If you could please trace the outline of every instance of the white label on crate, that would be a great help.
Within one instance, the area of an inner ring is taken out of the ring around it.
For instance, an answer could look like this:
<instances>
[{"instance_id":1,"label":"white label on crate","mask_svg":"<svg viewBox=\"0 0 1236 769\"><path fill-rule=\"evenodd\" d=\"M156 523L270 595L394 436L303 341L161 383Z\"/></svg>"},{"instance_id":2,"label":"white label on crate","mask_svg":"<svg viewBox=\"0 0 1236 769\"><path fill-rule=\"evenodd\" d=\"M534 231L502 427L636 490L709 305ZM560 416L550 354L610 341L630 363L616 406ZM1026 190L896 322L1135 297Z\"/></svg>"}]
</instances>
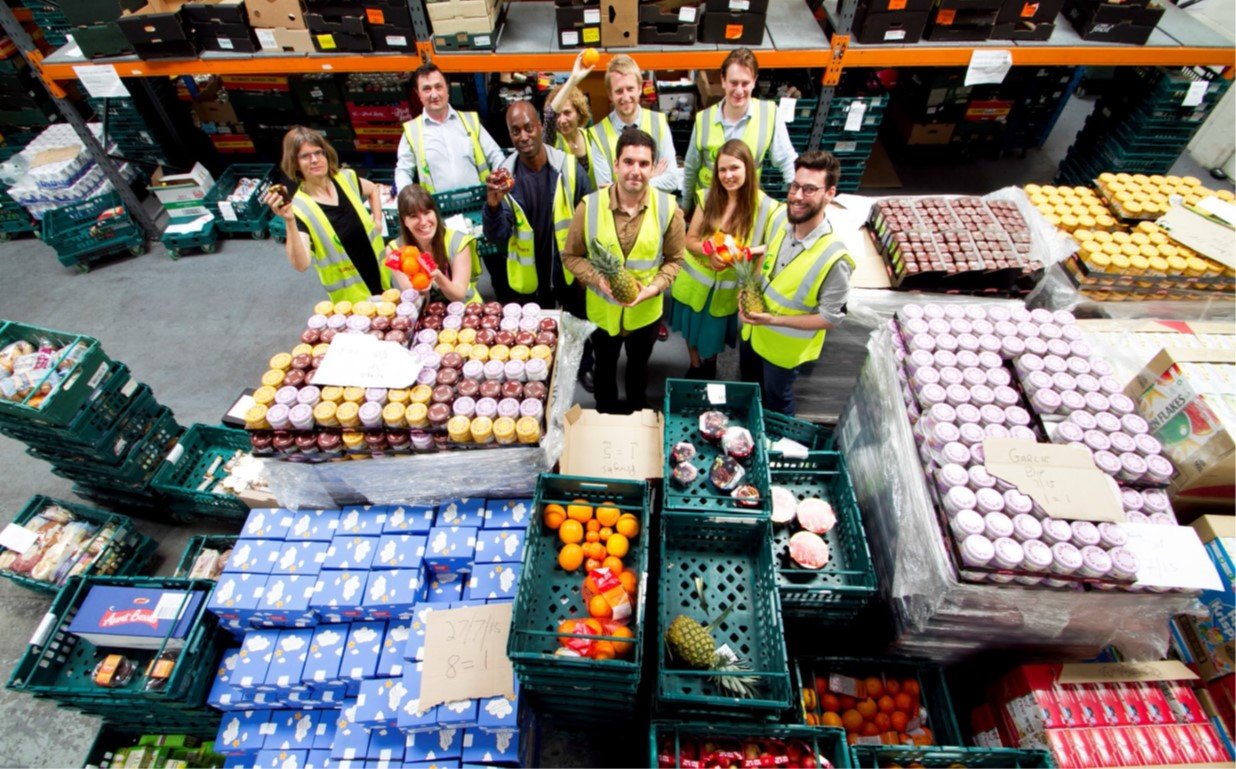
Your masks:
<instances>
[{"instance_id":1,"label":"white label on crate","mask_svg":"<svg viewBox=\"0 0 1236 769\"><path fill-rule=\"evenodd\" d=\"M780 122L788 124L794 121L797 99L790 97L781 97L778 103L777 118Z\"/></svg>"},{"instance_id":2,"label":"white label on crate","mask_svg":"<svg viewBox=\"0 0 1236 769\"><path fill-rule=\"evenodd\" d=\"M388 36L385 38L387 46L396 47L407 47L408 43L406 36Z\"/></svg>"},{"instance_id":3,"label":"white label on crate","mask_svg":"<svg viewBox=\"0 0 1236 769\"><path fill-rule=\"evenodd\" d=\"M108 368L105 366L100 366L100 368L95 372L87 383L87 388L92 390L98 387L106 377L108 373Z\"/></svg>"},{"instance_id":4,"label":"white label on crate","mask_svg":"<svg viewBox=\"0 0 1236 769\"><path fill-rule=\"evenodd\" d=\"M19 554L24 554L38 539L37 533L15 523L9 523L0 533L0 545Z\"/></svg>"},{"instance_id":5,"label":"white label on crate","mask_svg":"<svg viewBox=\"0 0 1236 769\"><path fill-rule=\"evenodd\" d=\"M574 47L579 45L579 33L574 30L563 30L561 33L561 47Z\"/></svg>"},{"instance_id":6,"label":"white label on crate","mask_svg":"<svg viewBox=\"0 0 1236 769\"><path fill-rule=\"evenodd\" d=\"M259 43L263 50L271 50L278 51L282 48L276 40L273 29L259 29L254 30L257 36Z\"/></svg>"},{"instance_id":7,"label":"white label on crate","mask_svg":"<svg viewBox=\"0 0 1236 769\"><path fill-rule=\"evenodd\" d=\"M900 41L905 39L906 35L906 30L890 30L886 31L883 37L885 42Z\"/></svg>"},{"instance_id":8,"label":"white label on crate","mask_svg":"<svg viewBox=\"0 0 1236 769\"><path fill-rule=\"evenodd\" d=\"M806 458L810 455L808 448L802 444L787 438L781 438L770 447L770 450L781 453L786 458Z\"/></svg>"},{"instance_id":9,"label":"white label on crate","mask_svg":"<svg viewBox=\"0 0 1236 769\"><path fill-rule=\"evenodd\" d=\"M159 597L153 612L155 618L161 620L176 620L179 616L185 603L188 594L183 592L169 592Z\"/></svg>"},{"instance_id":10,"label":"white label on crate","mask_svg":"<svg viewBox=\"0 0 1236 769\"><path fill-rule=\"evenodd\" d=\"M1182 102L1182 106L1187 107L1195 107L1200 105L1208 89L1208 83L1205 81L1193 81L1190 84L1187 92Z\"/></svg>"},{"instance_id":11,"label":"white label on crate","mask_svg":"<svg viewBox=\"0 0 1236 769\"><path fill-rule=\"evenodd\" d=\"M855 745L875 745L877 746L882 744L882 739L878 736L857 736L855 740Z\"/></svg>"},{"instance_id":12,"label":"white label on crate","mask_svg":"<svg viewBox=\"0 0 1236 769\"><path fill-rule=\"evenodd\" d=\"M234 45L230 38L222 37L218 37L217 42L221 49L226 50L234 50Z\"/></svg>"},{"instance_id":13,"label":"white label on crate","mask_svg":"<svg viewBox=\"0 0 1236 769\"><path fill-rule=\"evenodd\" d=\"M858 145L856 141L839 141L834 144L833 151L836 152L853 152L857 150Z\"/></svg>"},{"instance_id":14,"label":"white label on crate","mask_svg":"<svg viewBox=\"0 0 1236 769\"><path fill-rule=\"evenodd\" d=\"M601 13L599 8L584 9L584 25L595 25L601 23Z\"/></svg>"},{"instance_id":15,"label":"white label on crate","mask_svg":"<svg viewBox=\"0 0 1236 769\"><path fill-rule=\"evenodd\" d=\"M166 462L170 464L174 464L184 455L184 447L183 443L178 443L168 454L165 459Z\"/></svg>"},{"instance_id":16,"label":"white label on crate","mask_svg":"<svg viewBox=\"0 0 1236 769\"><path fill-rule=\"evenodd\" d=\"M487 47L491 45L491 40L489 35L482 35L484 36L479 36L475 39L475 43L477 47Z\"/></svg>"},{"instance_id":17,"label":"white label on crate","mask_svg":"<svg viewBox=\"0 0 1236 769\"><path fill-rule=\"evenodd\" d=\"M983 84L998 84L1002 83L1012 66L1012 55L1010 50L974 50L963 82L965 87Z\"/></svg>"},{"instance_id":18,"label":"white label on crate","mask_svg":"<svg viewBox=\"0 0 1236 769\"><path fill-rule=\"evenodd\" d=\"M724 384L714 383L706 384L706 396L710 404L715 405L726 405L726 393Z\"/></svg>"},{"instance_id":19,"label":"white label on crate","mask_svg":"<svg viewBox=\"0 0 1236 769\"><path fill-rule=\"evenodd\" d=\"M120 438L114 445L113 449L113 453L118 456L121 455L128 444L128 438Z\"/></svg>"},{"instance_id":20,"label":"white label on crate","mask_svg":"<svg viewBox=\"0 0 1236 769\"><path fill-rule=\"evenodd\" d=\"M110 65L78 65L73 67L74 71L82 85L93 98L130 98L131 96L121 80L114 66Z\"/></svg>"},{"instance_id":21,"label":"white label on crate","mask_svg":"<svg viewBox=\"0 0 1236 769\"><path fill-rule=\"evenodd\" d=\"M678 19L680 23L696 23L698 8L695 6L685 6L679 9Z\"/></svg>"},{"instance_id":22,"label":"white label on crate","mask_svg":"<svg viewBox=\"0 0 1236 769\"><path fill-rule=\"evenodd\" d=\"M828 682L828 691L852 697L859 697L859 681L854 678L835 673L829 675Z\"/></svg>"},{"instance_id":23,"label":"white label on crate","mask_svg":"<svg viewBox=\"0 0 1236 769\"><path fill-rule=\"evenodd\" d=\"M867 107L866 102L851 102L847 111L847 115L843 130L849 132L861 130Z\"/></svg>"},{"instance_id":24,"label":"white label on crate","mask_svg":"<svg viewBox=\"0 0 1236 769\"><path fill-rule=\"evenodd\" d=\"M737 12L748 12L750 9L750 0L730 0L729 7L730 11Z\"/></svg>"},{"instance_id":25,"label":"white label on crate","mask_svg":"<svg viewBox=\"0 0 1236 769\"><path fill-rule=\"evenodd\" d=\"M140 385L140 382L134 379L130 378L120 390L121 395L126 398L130 397Z\"/></svg>"},{"instance_id":26,"label":"white label on crate","mask_svg":"<svg viewBox=\"0 0 1236 769\"><path fill-rule=\"evenodd\" d=\"M908 721L906 727L906 733L918 731L921 729L923 723L921 716L916 715L916 716Z\"/></svg>"},{"instance_id":27,"label":"white label on crate","mask_svg":"<svg viewBox=\"0 0 1236 769\"><path fill-rule=\"evenodd\" d=\"M218 203L220 213L225 220L230 221L237 221L238 218L230 201L223 200Z\"/></svg>"},{"instance_id":28,"label":"white label on crate","mask_svg":"<svg viewBox=\"0 0 1236 769\"><path fill-rule=\"evenodd\" d=\"M53 613L49 611L43 617L31 638L29 644L31 646L42 646L46 641L48 635L56 622L56 617Z\"/></svg>"}]
</instances>

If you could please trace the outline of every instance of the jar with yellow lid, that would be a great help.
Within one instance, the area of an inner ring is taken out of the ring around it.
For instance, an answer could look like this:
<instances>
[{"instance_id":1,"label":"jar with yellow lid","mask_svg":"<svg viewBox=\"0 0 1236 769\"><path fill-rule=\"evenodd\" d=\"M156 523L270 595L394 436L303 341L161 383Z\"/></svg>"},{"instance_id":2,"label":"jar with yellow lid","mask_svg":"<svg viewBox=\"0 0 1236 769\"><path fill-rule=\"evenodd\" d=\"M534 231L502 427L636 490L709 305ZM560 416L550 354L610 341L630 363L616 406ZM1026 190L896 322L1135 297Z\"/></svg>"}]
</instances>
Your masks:
<instances>
[{"instance_id":1,"label":"jar with yellow lid","mask_svg":"<svg viewBox=\"0 0 1236 769\"><path fill-rule=\"evenodd\" d=\"M337 406L335 416L341 426L348 428L357 428L361 425L359 414L359 403L355 402L345 402Z\"/></svg>"},{"instance_id":2,"label":"jar with yellow lid","mask_svg":"<svg viewBox=\"0 0 1236 769\"><path fill-rule=\"evenodd\" d=\"M1110 257L1121 254L1121 245L1114 242L1110 242L1102 244L1102 253Z\"/></svg>"},{"instance_id":3,"label":"jar with yellow lid","mask_svg":"<svg viewBox=\"0 0 1236 769\"><path fill-rule=\"evenodd\" d=\"M1140 217L1143 213L1143 204L1135 200L1124 202L1122 206L1124 214L1128 217L1133 218Z\"/></svg>"},{"instance_id":4,"label":"jar with yellow lid","mask_svg":"<svg viewBox=\"0 0 1236 769\"><path fill-rule=\"evenodd\" d=\"M1113 217L1108 214L1103 214L1096 217L1096 225L1106 230L1115 230L1117 226L1117 222Z\"/></svg>"},{"instance_id":5,"label":"jar with yellow lid","mask_svg":"<svg viewBox=\"0 0 1236 769\"><path fill-rule=\"evenodd\" d=\"M357 455L364 453L366 445L364 434L361 432L353 430L344 430L342 434L342 440L344 449L348 454Z\"/></svg>"},{"instance_id":6,"label":"jar with yellow lid","mask_svg":"<svg viewBox=\"0 0 1236 769\"><path fill-rule=\"evenodd\" d=\"M1185 196L1184 201L1185 205L1195 206L1200 203L1201 197L1195 194Z\"/></svg>"},{"instance_id":7,"label":"jar with yellow lid","mask_svg":"<svg viewBox=\"0 0 1236 769\"><path fill-rule=\"evenodd\" d=\"M1102 244L1092 240L1081 241L1079 245L1079 252L1084 260L1088 255L1095 254L1102 254Z\"/></svg>"},{"instance_id":8,"label":"jar with yellow lid","mask_svg":"<svg viewBox=\"0 0 1236 769\"><path fill-rule=\"evenodd\" d=\"M539 443L541 436L541 427L539 421L534 417L521 417L516 424L516 433L519 444L535 444Z\"/></svg>"},{"instance_id":9,"label":"jar with yellow lid","mask_svg":"<svg viewBox=\"0 0 1236 769\"><path fill-rule=\"evenodd\" d=\"M1146 200L1141 203L1142 210L1142 214L1146 216L1154 216L1164 212L1166 210L1166 206L1160 204L1150 200Z\"/></svg>"},{"instance_id":10,"label":"jar with yellow lid","mask_svg":"<svg viewBox=\"0 0 1236 769\"><path fill-rule=\"evenodd\" d=\"M1060 216L1060 227L1066 230L1071 231L1077 228L1079 224L1077 217L1071 213L1067 213Z\"/></svg>"},{"instance_id":11,"label":"jar with yellow lid","mask_svg":"<svg viewBox=\"0 0 1236 769\"><path fill-rule=\"evenodd\" d=\"M1024 186L1024 192L1028 195L1036 194L1040 192L1042 188L1040 185L1033 183L1029 183Z\"/></svg>"},{"instance_id":12,"label":"jar with yellow lid","mask_svg":"<svg viewBox=\"0 0 1236 769\"><path fill-rule=\"evenodd\" d=\"M1129 234L1129 243L1141 246L1149 243L1149 237L1145 232L1135 231Z\"/></svg>"},{"instance_id":13,"label":"jar with yellow lid","mask_svg":"<svg viewBox=\"0 0 1236 769\"><path fill-rule=\"evenodd\" d=\"M552 361L553 352L551 347L543 344L533 345L530 352L531 354L531 359L540 359L548 362Z\"/></svg>"},{"instance_id":14,"label":"jar with yellow lid","mask_svg":"<svg viewBox=\"0 0 1236 769\"><path fill-rule=\"evenodd\" d=\"M391 288L382 292L380 298L382 301L389 302L396 305L401 301L401 290L397 288Z\"/></svg>"},{"instance_id":15,"label":"jar with yellow lid","mask_svg":"<svg viewBox=\"0 0 1236 769\"><path fill-rule=\"evenodd\" d=\"M1157 245L1158 255L1165 258L1169 258L1180 255L1180 249L1175 245L1170 243L1166 243L1158 246Z\"/></svg>"},{"instance_id":16,"label":"jar with yellow lid","mask_svg":"<svg viewBox=\"0 0 1236 769\"><path fill-rule=\"evenodd\" d=\"M347 316L352 314L354 309L352 301L343 300L334 304L333 313Z\"/></svg>"},{"instance_id":17,"label":"jar with yellow lid","mask_svg":"<svg viewBox=\"0 0 1236 769\"><path fill-rule=\"evenodd\" d=\"M352 312L355 315L373 318L376 313L376 308L373 302L366 300L355 302Z\"/></svg>"},{"instance_id":18,"label":"jar with yellow lid","mask_svg":"<svg viewBox=\"0 0 1236 769\"><path fill-rule=\"evenodd\" d=\"M293 348L290 354L294 358L300 355L306 355L312 357L313 353L313 348L310 344L300 343Z\"/></svg>"},{"instance_id":19,"label":"jar with yellow lid","mask_svg":"<svg viewBox=\"0 0 1236 769\"><path fill-rule=\"evenodd\" d=\"M470 429L471 439L474 443L484 445L489 444L494 442L493 420L488 417L482 416L478 416L471 419Z\"/></svg>"},{"instance_id":20,"label":"jar with yellow lid","mask_svg":"<svg viewBox=\"0 0 1236 769\"><path fill-rule=\"evenodd\" d=\"M1116 231L1111 234L1112 242L1122 245L1131 241L1131 237L1129 233L1122 231Z\"/></svg>"},{"instance_id":21,"label":"jar with yellow lid","mask_svg":"<svg viewBox=\"0 0 1236 769\"><path fill-rule=\"evenodd\" d=\"M1184 274L1188 266L1188 262L1186 258L1179 256L1167 257L1168 272L1173 275L1180 275Z\"/></svg>"},{"instance_id":22,"label":"jar with yellow lid","mask_svg":"<svg viewBox=\"0 0 1236 769\"><path fill-rule=\"evenodd\" d=\"M1140 253L1140 246L1130 242L1121 244L1120 249L1120 254L1127 258L1136 255Z\"/></svg>"},{"instance_id":23,"label":"jar with yellow lid","mask_svg":"<svg viewBox=\"0 0 1236 769\"><path fill-rule=\"evenodd\" d=\"M406 406L409 401L410 391L407 389L392 389L388 391L388 399L390 403L398 403Z\"/></svg>"},{"instance_id":24,"label":"jar with yellow lid","mask_svg":"<svg viewBox=\"0 0 1236 769\"><path fill-rule=\"evenodd\" d=\"M510 349L510 360L521 361L527 361L530 357L530 348L525 345L516 345Z\"/></svg>"},{"instance_id":25,"label":"jar with yellow lid","mask_svg":"<svg viewBox=\"0 0 1236 769\"><path fill-rule=\"evenodd\" d=\"M500 417L494 421L493 428L494 437L496 442L501 445L510 445L517 442L516 427L516 423L514 419L509 417Z\"/></svg>"},{"instance_id":26,"label":"jar with yellow lid","mask_svg":"<svg viewBox=\"0 0 1236 769\"><path fill-rule=\"evenodd\" d=\"M1076 215L1079 227L1090 229L1095 227L1097 223L1095 218L1089 214L1085 213L1085 209L1081 209Z\"/></svg>"},{"instance_id":27,"label":"jar with yellow lid","mask_svg":"<svg viewBox=\"0 0 1236 769\"><path fill-rule=\"evenodd\" d=\"M473 344L469 356L469 360L476 360L482 362L486 362L489 360L490 348L487 344Z\"/></svg>"},{"instance_id":28,"label":"jar with yellow lid","mask_svg":"<svg viewBox=\"0 0 1236 769\"><path fill-rule=\"evenodd\" d=\"M1111 261L1110 272L1114 274L1126 274L1130 266L1130 258L1125 252L1111 257Z\"/></svg>"},{"instance_id":29,"label":"jar with yellow lid","mask_svg":"<svg viewBox=\"0 0 1236 769\"><path fill-rule=\"evenodd\" d=\"M462 328L457 331L457 342L472 344L475 343L477 335L477 330L470 328Z\"/></svg>"},{"instance_id":30,"label":"jar with yellow lid","mask_svg":"<svg viewBox=\"0 0 1236 769\"><path fill-rule=\"evenodd\" d=\"M1205 260L1197 257L1193 257L1186 260L1186 265L1185 274L1189 277L1197 278L1205 275L1207 271L1207 264Z\"/></svg>"},{"instance_id":31,"label":"jar with yellow lid","mask_svg":"<svg viewBox=\"0 0 1236 769\"><path fill-rule=\"evenodd\" d=\"M1223 189L1216 191L1215 195L1222 200L1227 202L1231 202L1236 199L1236 195L1233 194L1231 190Z\"/></svg>"},{"instance_id":32,"label":"jar with yellow lid","mask_svg":"<svg viewBox=\"0 0 1236 769\"><path fill-rule=\"evenodd\" d=\"M267 386L263 385L255 390L252 396L256 404L269 407L275 402L276 388L272 386Z\"/></svg>"},{"instance_id":33,"label":"jar with yellow lid","mask_svg":"<svg viewBox=\"0 0 1236 769\"><path fill-rule=\"evenodd\" d=\"M1203 259L1206 263L1206 277L1218 278L1222 276L1224 272L1224 268L1223 265L1215 261L1208 259Z\"/></svg>"},{"instance_id":34,"label":"jar with yellow lid","mask_svg":"<svg viewBox=\"0 0 1236 769\"><path fill-rule=\"evenodd\" d=\"M266 417L268 410L267 406L259 404L255 404L246 411L244 418L246 430L260 430L271 429Z\"/></svg>"},{"instance_id":35,"label":"jar with yellow lid","mask_svg":"<svg viewBox=\"0 0 1236 769\"><path fill-rule=\"evenodd\" d=\"M455 347L453 343L442 342L440 341L434 348L434 353L441 357L455 351Z\"/></svg>"},{"instance_id":36,"label":"jar with yellow lid","mask_svg":"<svg viewBox=\"0 0 1236 769\"><path fill-rule=\"evenodd\" d=\"M383 407L382 414L383 422L387 428L402 428L407 426L406 419L406 408L403 404L397 403L388 403Z\"/></svg>"},{"instance_id":37,"label":"jar with yellow lid","mask_svg":"<svg viewBox=\"0 0 1236 769\"><path fill-rule=\"evenodd\" d=\"M1047 197L1040 193L1029 194L1030 203L1036 207L1040 207L1047 204Z\"/></svg>"},{"instance_id":38,"label":"jar with yellow lid","mask_svg":"<svg viewBox=\"0 0 1236 769\"><path fill-rule=\"evenodd\" d=\"M365 389L360 387L345 387L343 391L343 400L347 402L360 404L364 399Z\"/></svg>"},{"instance_id":39,"label":"jar with yellow lid","mask_svg":"<svg viewBox=\"0 0 1236 769\"><path fill-rule=\"evenodd\" d=\"M378 317L382 317L391 318L395 316L396 312L396 304L388 301L382 300L375 305L375 312Z\"/></svg>"},{"instance_id":40,"label":"jar with yellow lid","mask_svg":"<svg viewBox=\"0 0 1236 769\"><path fill-rule=\"evenodd\" d=\"M1104 253L1084 253L1083 260L1090 270L1102 273L1106 273L1110 271L1112 257Z\"/></svg>"},{"instance_id":41,"label":"jar with yellow lid","mask_svg":"<svg viewBox=\"0 0 1236 769\"><path fill-rule=\"evenodd\" d=\"M463 444L471 442L471 420L465 416L452 416L447 423L447 431L451 442Z\"/></svg>"},{"instance_id":42,"label":"jar with yellow lid","mask_svg":"<svg viewBox=\"0 0 1236 769\"><path fill-rule=\"evenodd\" d=\"M426 404L422 403L410 403L405 411L405 420L409 428L418 428L422 429L428 427L428 408Z\"/></svg>"},{"instance_id":43,"label":"jar with yellow lid","mask_svg":"<svg viewBox=\"0 0 1236 769\"><path fill-rule=\"evenodd\" d=\"M343 401L343 388L338 386L326 386L321 389L321 400L325 402L329 402L337 404L337 405Z\"/></svg>"},{"instance_id":44,"label":"jar with yellow lid","mask_svg":"<svg viewBox=\"0 0 1236 769\"><path fill-rule=\"evenodd\" d=\"M1168 258L1163 255L1161 250L1161 256L1149 258L1149 262L1148 273L1156 275L1166 275L1169 268Z\"/></svg>"},{"instance_id":45,"label":"jar with yellow lid","mask_svg":"<svg viewBox=\"0 0 1236 769\"><path fill-rule=\"evenodd\" d=\"M1057 216L1062 218L1071 214L1071 207L1069 204L1061 202L1053 206L1053 213Z\"/></svg>"},{"instance_id":46,"label":"jar with yellow lid","mask_svg":"<svg viewBox=\"0 0 1236 769\"><path fill-rule=\"evenodd\" d=\"M1044 213L1043 215L1046 221L1051 225L1058 228L1060 224L1059 218L1053 213ZM492 352L491 355L492 358Z\"/></svg>"},{"instance_id":47,"label":"jar with yellow lid","mask_svg":"<svg viewBox=\"0 0 1236 769\"><path fill-rule=\"evenodd\" d=\"M438 332L438 340L439 344L444 343L451 345L453 347L459 340L459 330L455 329L443 329Z\"/></svg>"},{"instance_id":48,"label":"jar with yellow lid","mask_svg":"<svg viewBox=\"0 0 1236 769\"><path fill-rule=\"evenodd\" d=\"M1112 234L1105 230L1097 230L1092 233L1092 240L1097 243L1101 244L1111 242L1112 240Z\"/></svg>"},{"instance_id":49,"label":"jar with yellow lid","mask_svg":"<svg viewBox=\"0 0 1236 769\"><path fill-rule=\"evenodd\" d=\"M313 309L313 313L319 315L328 316L335 312L334 303L329 300L323 300L316 303Z\"/></svg>"},{"instance_id":50,"label":"jar with yellow lid","mask_svg":"<svg viewBox=\"0 0 1236 769\"><path fill-rule=\"evenodd\" d=\"M1093 232L1087 228L1078 228L1071 234L1074 239L1080 243L1093 240Z\"/></svg>"},{"instance_id":51,"label":"jar with yellow lid","mask_svg":"<svg viewBox=\"0 0 1236 769\"><path fill-rule=\"evenodd\" d=\"M412 404L422 404L427 405L430 401L432 397L432 386L425 384L418 384L411 389L409 393L409 399Z\"/></svg>"},{"instance_id":52,"label":"jar with yellow lid","mask_svg":"<svg viewBox=\"0 0 1236 769\"><path fill-rule=\"evenodd\" d=\"M457 343L455 347L454 351L466 360L471 357L472 349L473 345L466 343Z\"/></svg>"},{"instance_id":53,"label":"jar with yellow lid","mask_svg":"<svg viewBox=\"0 0 1236 769\"><path fill-rule=\"evenodd\" d=\"M285 371L278 369L272 369L264 372L260 380L263 387L277 388L281 386L285 377Z\"/></svg>"},{"instance_id":54,"label":"jar with yellow lid","mask_svg":"<svg viewBox=\"0 0 1236 769\"><path fill-rule=\"evenodd\" d=\"M328 401L320 401L314 408L313 415L316 423L326 427L334 427L339 425L337 414L338 407L336 403Z\"/></svg>"},{"instance_id":55,"label":"jar with yellow lid","mask_svg":"<svg viewBox=\"0 0 1236 769\"><path fill-rule=\"evenodd\" d=\"M292 355L288 353L279 353L271 357L268 365L271 370L280 370L285 371L291 367L292 359Z\"/></svg>"},{"instance_id":56,"label":"jar with yellow lid","mask_svg":"<svg viewBox=\"0 0 1236 769\"><path fill-rule=\"evenodd\" d=\"M1155 245L1165 245L1169 243L1170 239L1164 232L1155 232L1147 235L1150 244Z\"/></svg>"},{"instance_id":57,"label":"jar with yellow lid","mask_svg":"<svg viewBox=\"0 0 1236 769\"><path fill-rule=\"evenodd\" d=\"M1128 269L1128 273L1134 275L1144 275L1149 266L1149 257L1140 254L1135 256L1130 256L1129 261L1130 265Z\"/></svg>"}]
</instances>

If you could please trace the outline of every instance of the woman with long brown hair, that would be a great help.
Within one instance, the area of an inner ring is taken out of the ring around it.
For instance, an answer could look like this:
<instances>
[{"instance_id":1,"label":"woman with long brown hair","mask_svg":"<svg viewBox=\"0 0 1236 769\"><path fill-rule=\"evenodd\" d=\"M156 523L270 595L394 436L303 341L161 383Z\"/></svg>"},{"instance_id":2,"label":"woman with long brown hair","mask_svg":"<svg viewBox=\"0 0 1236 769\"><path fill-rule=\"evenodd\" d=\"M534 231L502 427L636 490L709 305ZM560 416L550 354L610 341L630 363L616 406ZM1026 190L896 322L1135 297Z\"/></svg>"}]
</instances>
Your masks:
<instances>
[{"instance_id":1,"label":"woman with long brown hair","mask_svg":"<svg viewBox=\"0 0 1236 769\"><path fill-rule=\"evenodd\" d=\"M689 379L716 379L716 356L726 347L736 346L738 337L737 312L738 287L733 269L717 254L705 254L704 244L718 234L731 236L737 245L749 247L756 257L764 252L775 214L782 205L759 190L752 151L741 139L725 142L719 151L709 188L698 191L694 214L684 242L688 253L672 288L675 303L670 324L687 340L691 364L685 376Z\"/></svg>"},{"instance_id":2,"label":"woman with long brown hair","mask_svg":"<svg viewBox=\"0 0 1236 769\"><path fill-rule=\"evenodd\" d=\"M476 281L482 272L475 236L446 227L433 196L417 184L410 184L400 190L397 200L399 227L399 238L391 243L392 248L401 249L406 246L414 246L421 252L432 256L436 267L429 275L429 291L446 301L479 302L480 298L476 290Z\"/></svg>"}]
</instances>

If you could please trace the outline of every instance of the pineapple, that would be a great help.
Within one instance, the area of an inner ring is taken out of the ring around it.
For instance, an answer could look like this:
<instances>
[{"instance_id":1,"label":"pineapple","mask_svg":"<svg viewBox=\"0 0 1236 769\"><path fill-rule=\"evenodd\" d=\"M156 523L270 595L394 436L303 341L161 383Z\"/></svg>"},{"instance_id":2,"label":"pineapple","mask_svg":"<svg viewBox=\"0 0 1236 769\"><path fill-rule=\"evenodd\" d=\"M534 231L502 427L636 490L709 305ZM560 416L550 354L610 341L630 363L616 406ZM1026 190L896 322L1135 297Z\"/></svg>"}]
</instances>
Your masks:
<instances>
[{"instance_id":1,"label":"pineapple","mask_svg":"<svg viewBox=\"0 0 1236 769\"><path fill-rule=\"evenodd\" d=\"M594 248L591 260L592 264L608 281L613 298L621 304L628 304L636 299L641 289L639 282L630 271L625 268L621 256L602 244L598 240L594 240Z\"/></svg>"},{"instance_id":2,"label":"pineapple","mask_svg":"<svg viewBox=\"0 0 1236 769\"><path fill-rule=\"evenodd\" d=\"M739 303L744 313L749 316L754 313L766 313L767 309L762 294L762 271L758 268L756 259L745 259L739 258L734 262L733 267L739 288Z\"/></svg>"},{"instance_id":3,"label":"pineapple","mask_svg":"<svg viewBox=\"0 0 1236 769\"><path fill-rule=\"evenodd\" d=\"M694 669L713 671L717 674L708 679L728 694L740 698L749 698L755 695L759 681L755 676L734 675L751 669L749 663L719 649L712 633L731 613L732 606L706 626L684 614L675 617L665 635L665 642L672 657ZM703 606L702 580L696 579L696 586Z\"/></svg>"}]
</instances>

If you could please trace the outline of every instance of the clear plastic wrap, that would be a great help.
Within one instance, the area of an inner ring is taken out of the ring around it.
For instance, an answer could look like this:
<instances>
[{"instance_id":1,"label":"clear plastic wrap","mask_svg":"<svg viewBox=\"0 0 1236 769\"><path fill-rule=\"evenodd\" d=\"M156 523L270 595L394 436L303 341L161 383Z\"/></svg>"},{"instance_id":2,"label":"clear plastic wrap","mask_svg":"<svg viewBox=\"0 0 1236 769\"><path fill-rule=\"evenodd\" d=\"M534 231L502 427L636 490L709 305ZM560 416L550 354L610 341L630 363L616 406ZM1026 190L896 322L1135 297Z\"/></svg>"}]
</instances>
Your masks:
<instances>
[{"instance_id":1,"label":"clear plastic wrap","mask_svg":"<svg viewBox=\"0 0 1236 769\"><path fill-rule=\"evenodd\" d=\"M1040 307L1051 310L1061 309L1070 311L1080 318L1098 318L1131 319L1154 318L1185 321L1194 320L1236 320L1236 303L1231 295L1218 292L1193 292L1200 298L1188 301L1097 301L1081 294L1058 264L1045 270L1044 277L1026 299L1026 305L1031 308Z\"/></svg>"},{"instance_id":2,"label":"clear plastic wrap","mask_svg":"<svg viewBox=\"0 0 1236 769\"><path fill-rule=\"evenodd\" d=\"M1183 328L1156 320L1140 319L1134 321L1120 320L1099 320L1083 321L1079 325L1096 355L1105 358L1113 367L1113 376L1126 386L1162 348L1169 347L1180 349L1236 349L1236 335L1229 323L1194 322Z\"/></svg>"},{"instance_id":3,"label":"clear plastic wrap","mask_svg":"<svg viewBox=\"0 0 1236 769\"><path fill-rule=\"evenodd\" d=\"M1009 186L983 196L984 201L1001 201L1012 202L1024 217L1031 232L1031 258L1046 266L1054 265L1067 258L1078 249L1076 242L1050 224L1030 201L1021 187Z\"/></svg>"},{"instance_id":4,"label":"clear plastic wrap","mask_svg":"<svg viewBox=\"0 0 1236 769\"><path fill-rule=\"evenodd\" d=\"M1168 622L1175 614L1198 609L1196 598L1186 594L1063 591L963 583L958 580L945 549L899 388L889 330L882 328L871 335L867 361L839 424L840 438L868 532L869 542L896 628L897 649L947 662L993 647L1050 648L1057 654L1075 657L1090 655L1106 644L1115 644L1131 659L1160 659L1168 648Z\"/></svg>"},{"instance_id":5,"label":"clear plastic wrap","mask_svg":"<svg viewBox=\"0 0 1236 769\"><path fill-rule=\"evenodd\" d=\"M265 474L270 489L281 506L292 508L336 507L343 504L436 504L447 499L472 496L497 497L531 496L538 475L554 467L564 447L564 417L574 400L574 391L584 343L596 325L564 313L559 320L559 342L545 431L539 446L484 449L471 449L398 457L373 458L360 461L307 464L265 459Z\"/></svg>"}]
</instances>

